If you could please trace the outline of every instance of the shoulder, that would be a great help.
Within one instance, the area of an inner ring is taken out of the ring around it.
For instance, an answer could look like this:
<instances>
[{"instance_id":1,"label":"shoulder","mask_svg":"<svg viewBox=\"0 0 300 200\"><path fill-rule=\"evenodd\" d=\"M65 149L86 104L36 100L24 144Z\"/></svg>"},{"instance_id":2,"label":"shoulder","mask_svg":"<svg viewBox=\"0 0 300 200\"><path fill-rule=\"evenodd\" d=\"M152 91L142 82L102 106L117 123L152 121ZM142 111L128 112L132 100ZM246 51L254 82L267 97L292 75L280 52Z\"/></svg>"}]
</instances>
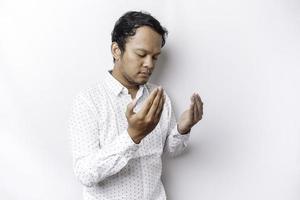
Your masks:
<instances>
[{"instance_id":1,"label":"shoulder","mask_svg":"<svg viewBox=\"0 0 300 200\"><path fill-rule=\"evenodd\" d=\"M84 99L86 100L96 97L96 96L101 94L101 83L95 83L91 85L86 88L78 90L80 91L75 95L75 99Z\"/></svg>"},{"instance_id":2,"label":"shoulder","mask_svg":"<svg viewBox=\"0 0 300 200\"><path fill-rule=\"evenodd\" d=\"M73 100L73 104L79 104L77 103L84 104L89 107L94 109L96 108L97 110L102 107L104 106L102 105L105 101L106 95L105 97L105 92L103 88L103 83L101 82L97 82L84 89L81 89L75 96Z\"/></svg>"},{"instance_id":3,"label":"shoulder","mask_svg":"<svg viewBox=\"0 0 300 200\"><path fill-rule=\"evenodd\" d=\"M109 100L102 84L98 82L91 85L85 89L81 89L74 97L71 106L71 112L73 116L80 115L86 115L90 116L100 124L101 123L105 123L105 120L108 115L108 109L107 111Z\"/></svg>"}]
</instances>

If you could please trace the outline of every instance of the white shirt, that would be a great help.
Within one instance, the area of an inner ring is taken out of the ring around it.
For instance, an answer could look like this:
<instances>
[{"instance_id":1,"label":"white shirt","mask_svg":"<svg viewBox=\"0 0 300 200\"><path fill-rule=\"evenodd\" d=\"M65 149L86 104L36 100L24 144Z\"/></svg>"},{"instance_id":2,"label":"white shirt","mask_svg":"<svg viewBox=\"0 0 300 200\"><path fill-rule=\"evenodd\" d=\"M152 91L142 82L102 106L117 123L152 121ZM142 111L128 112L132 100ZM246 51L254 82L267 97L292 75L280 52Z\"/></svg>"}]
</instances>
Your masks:
<instances>
[{"instance_id":1,"label":"white shirt","mask_svg":"<svg viewBox=\"0 0 300 200\"><path fill-rule=\"evenodd\" d=\"M128 90L108 72L103 81L88 89L79 93L76 97L73 103L69 124L70 134L72 147L74 172L76 176L83 185L83 194L84 200L166 200L166 194L161 180L162 162L161 158L163 151L172 156L180 154L186 147L190 134L182 135L178 132L175 117L172 108L170 100L165 92L166 99L160 121L153 131L146 136L139 144L134 143L127 131L128 123L125 114L127 106L132 100ZM140 86L136 95L137 101L134 111L138 112L151 91L158 86L148 83Z\"/></svg>"}]
</instances>

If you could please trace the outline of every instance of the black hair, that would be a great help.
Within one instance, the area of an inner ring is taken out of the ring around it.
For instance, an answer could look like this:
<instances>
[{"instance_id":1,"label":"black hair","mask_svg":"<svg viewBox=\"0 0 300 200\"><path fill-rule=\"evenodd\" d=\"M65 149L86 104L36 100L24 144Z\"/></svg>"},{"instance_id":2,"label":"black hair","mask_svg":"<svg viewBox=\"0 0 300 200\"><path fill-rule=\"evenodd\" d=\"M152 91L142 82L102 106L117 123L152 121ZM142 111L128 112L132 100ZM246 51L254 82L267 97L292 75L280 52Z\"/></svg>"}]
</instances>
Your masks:
<instances>
[{"instance_id":1,"label":"black hair","mask_svg":"<svg viewBox=\"0 0 300 200\"><path fill-rule=\"evenodd\" d=\"M127 12L119 18L116 22L113 30L111 34L112 38L112 42L116 42L118 45L122 53L126 50L125 49L126 39L131 36L135 35L137 29L142 26L148 26L150 27L155 31L162 36L162 48L165 44L166 37L168 33L168 32L165 28L161 26L160 22L148 13L140 11L141 12L134 11L131 11Z\"/></svg>"}]
</instances>

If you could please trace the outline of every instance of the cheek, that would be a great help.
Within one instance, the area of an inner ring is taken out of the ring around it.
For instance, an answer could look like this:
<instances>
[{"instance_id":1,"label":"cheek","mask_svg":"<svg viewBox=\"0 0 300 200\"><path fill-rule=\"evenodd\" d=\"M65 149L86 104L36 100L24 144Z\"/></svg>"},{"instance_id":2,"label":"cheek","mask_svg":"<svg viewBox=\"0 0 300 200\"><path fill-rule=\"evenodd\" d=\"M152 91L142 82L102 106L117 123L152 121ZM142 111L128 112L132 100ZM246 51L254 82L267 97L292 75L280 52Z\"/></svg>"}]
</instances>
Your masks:
<instances>
[{"instance_id":1,"label":"cheek","mask_svg":"<svg viewBox=\"0 0 300 200\"><path fill-rule=\"evenodd\" d=\"M127 61L128 66L130 66L130 68L135 68L133 69L139 68L142 64L143 63L142 59L135 55L129 55Z\"/></svg>"}]
</instances>

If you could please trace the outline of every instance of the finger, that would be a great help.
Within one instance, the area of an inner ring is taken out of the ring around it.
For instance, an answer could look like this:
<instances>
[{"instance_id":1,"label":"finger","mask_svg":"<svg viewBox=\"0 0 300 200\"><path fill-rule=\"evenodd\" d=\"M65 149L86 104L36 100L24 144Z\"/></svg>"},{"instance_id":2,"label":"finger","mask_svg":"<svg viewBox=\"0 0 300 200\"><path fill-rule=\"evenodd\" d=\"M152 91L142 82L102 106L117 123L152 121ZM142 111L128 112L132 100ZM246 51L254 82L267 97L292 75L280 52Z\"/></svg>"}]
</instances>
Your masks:
<instances>
[{"instance_id":1,"label":"finger","mask_svg":"<svg viewBox=\"0 0 300 200\"><path fill-rule=\"evenodd\" d=\"M197 98L199 99L201 103L203 103L201 98L199 94L197 92L196 94Z\"/></svg>"},{"instance_id":2,"label":"finger","mask_svg":"<svg viewBox=\"0 0 300 200\"><path fill-rule=\"evenodd\" d=\"M199 112L200 115L199 118L200 116L199 121L202 117L203 113L203 102L202 102L200 97L198 93L197 95L196 98L197 96L196 100L197 108Z\"/></svg>"},{"instance_id":3,"label":"finger","mask_svg":"<svg viewBox=\"0 0 300 200\"><path fill-rule=\"evenodd\" d=\"M192 121L194 117L194 111L193 113L194 107L193 100L193 96L191 96L190 100L191 98L191 102L189 112L189 117Z\"/></svg>"},{"instance_id":4,"label":"finger","mask_svg":"<svg viewBox=\"0 0 300 200\"><path fill-rule=\"evenodd\" d=\"M193 123L195 123L195 120L196 122L199 116L199 114L196 103L196 96L194 93L193 98L193 115L194 119L193 117Z\"/></svg>"},{"instance_id":5,"label":"finger","mask_svg":"<svg viewBox=\"0 0 300 200\"><path fill-rule=\"evenodd\" d=\"M162 98L163 93L163 89L160 89L157 94L152 104L150 109L149 110L147 114L147 116L152 117L154 117L157 109L158 109L160 101Z\"/></svg>"},{"instance_id":6,"label":"finger","mask_svg":"<svg viewBox=\"0 0 300 200\"><path fill-rule=\"evenodd\" d=\"M200 98L198 94L196 94L195 97L195 101L197 112L197 117L196 121L199 121L201 117L202 113Z\"/></svg>"},{"instance_id":7,"label":"finger","mask_svg":"<svg viewBox=\"0 0 300 200\"><path fill-rule=\"evenodd\" d=\"M133 110L136 105L137 99L136 98L134 99L127 105L126 116L129 117L134 114L135 114Z\"/></svg>"},{"instance_id":8,"label":"finger","mask_svg":"<svg viewBox=\"0 0 300 200\"><path fill-rule=\"evenodd\" d=\"M159 121L162 112L163 110L164 105L165 101L165 96L164 94L160 100L160 102L155 114L155 116Z\"/></svg>"},{"instance_id":9,"label":"finger","mask_svg":"<svg viewBox=\"0 0 300 200\"><path fill-rule=\"evenodd\" d=\"M150 93L150 94L145 101L143 106L142 107L139 112L142 116L146 116L146 115L151 107L152 104L158 93L160 87L156 88Z\"/></svg>"}]
</instances>

